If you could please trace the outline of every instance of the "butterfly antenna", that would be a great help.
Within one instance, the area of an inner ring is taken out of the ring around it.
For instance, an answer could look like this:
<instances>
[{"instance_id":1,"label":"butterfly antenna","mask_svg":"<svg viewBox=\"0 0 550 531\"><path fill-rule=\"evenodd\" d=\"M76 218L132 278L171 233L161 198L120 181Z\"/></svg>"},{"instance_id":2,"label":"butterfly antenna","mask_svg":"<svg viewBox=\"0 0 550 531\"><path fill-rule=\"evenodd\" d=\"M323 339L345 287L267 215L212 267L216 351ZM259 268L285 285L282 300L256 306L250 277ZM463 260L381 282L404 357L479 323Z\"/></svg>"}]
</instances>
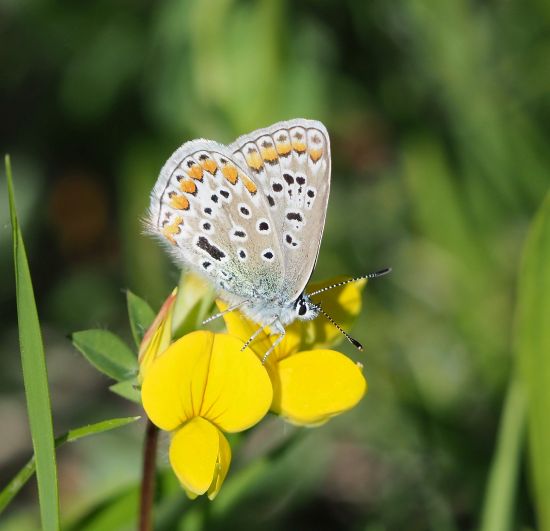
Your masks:
<instances>
[{"instance_id":1,"label":"butterfly antenna","mask_svg":"<svg viewBox=\"0 0 550 531\"><path fill-rule=\"evenodd\" d=\"M229 313L237 309L241 306L248 302L248 300L245 300L235 305L230 307L223 311L215 314L209 317L202 322L202 325L204 325Z\"/></svg>"},{"instance_id":2,"label":"butterfly antenna","mask_svg":"<svg viewBox=\"0 0 550 531\"><path fill-rule=\"evenodd\" d=\"M363 351L364 349L363 345L355 339L339 326L336 322L330 315L326 313L320 305L316 304L312 304L312 306L319 310L329 322L339 330L346 338L350 343L360 351Z\"/></svg>"},{"instance_id":3,"label":"butterfly antenna","mask_svg":"<svg viewBox=\"0 0 550 531\"><path fill-rule=\"evenodd\" d=\"M313 296L326 291L345 285L349 283L364 279L371 279L380 277L390 273L392 270L391 266L378 271L361 276L346 280L326 287L311 293L306 294L309 296Z\"/></svg>"}]
</instances>

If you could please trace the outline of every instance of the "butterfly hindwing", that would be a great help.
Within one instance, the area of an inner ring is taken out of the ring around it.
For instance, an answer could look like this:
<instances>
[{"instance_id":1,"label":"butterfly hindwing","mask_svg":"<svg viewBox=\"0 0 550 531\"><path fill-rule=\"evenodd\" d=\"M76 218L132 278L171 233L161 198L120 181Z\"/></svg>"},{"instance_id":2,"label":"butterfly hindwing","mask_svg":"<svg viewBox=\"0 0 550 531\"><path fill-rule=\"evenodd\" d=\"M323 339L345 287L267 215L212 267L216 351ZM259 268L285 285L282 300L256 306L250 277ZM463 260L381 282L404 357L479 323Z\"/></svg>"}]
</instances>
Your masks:
<instances>
[{"instance_id":1,"label":"butterfly hindwing","mask_svg":"<svg viewBox=\"0 0 550 531\"><path fill-rule=\"evenodd\" d=\"M243 167L248 169L266 198L268 207L277 231L279 243L284 256L285 287L289 300L294 300L305 288L316 262L323 232L330 189L330 141L325 127L319 121L300 119L282 122L240 137L228 147L234 154L234 159Z\"/></svg>"},{"instance_id":2,"label":"butterfly hindwing","mask_svg":"<svg viewBox=\"0 0 550 531\"><path fill-rule=\"evenodd\" d=\"M185 143L170 158L162 169L152 194L148 220L149 230L167 244L175 258L210 279L218 288L234 295L233 299L245 300L249 297L260 297L280 288L284 278L284 263L275 225L270 213L265 196L258 188L256 180L247 167L235 160L230 150L222 144L202 139Z\"/></svg>"}]
</instances>

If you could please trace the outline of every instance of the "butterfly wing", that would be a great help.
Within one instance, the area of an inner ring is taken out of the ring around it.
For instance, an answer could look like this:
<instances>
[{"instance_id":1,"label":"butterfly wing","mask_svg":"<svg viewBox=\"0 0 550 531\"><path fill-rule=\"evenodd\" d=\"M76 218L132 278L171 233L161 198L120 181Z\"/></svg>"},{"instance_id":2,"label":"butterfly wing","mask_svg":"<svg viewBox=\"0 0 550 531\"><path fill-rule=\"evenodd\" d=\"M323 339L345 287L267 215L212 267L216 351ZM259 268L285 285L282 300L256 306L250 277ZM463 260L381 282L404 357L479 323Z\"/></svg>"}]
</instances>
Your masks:
<instances>
[{"instance_id":1,"label":"butterfly wing","mask_svg":"<svg viewBox=\"0 0 550 531\"><path fill-rule=\"evenodd\" d=\"M279 290L284 278L284 267L280 246L275 236L275 229L265 197L259 190L254 178L248 173L248 167L236 162L227 147L215 142L201 139L185 143L171 156L162 169L152 193L148 219L148 230L167 244L173 256L210 280L220 289L232 295L231 302L268 297Z\"/></svg>"},{"instance_id":2,"label":"butterfly wing","mask_svg":"<svg viewBox=\"0 0 550 531\"><path fill-rule=\"evenodd\" d=\"M312 273L318 255L324 227L330 188L330 177L331 165L329 136L323 124L315 120L296 119L281 122L240 137L229 147L236 162L248 170L267 200L271 216L275 224L280 246L284 255L285 286L287 301L295 300L303 291Z\"/></svg>"}]
</instances>

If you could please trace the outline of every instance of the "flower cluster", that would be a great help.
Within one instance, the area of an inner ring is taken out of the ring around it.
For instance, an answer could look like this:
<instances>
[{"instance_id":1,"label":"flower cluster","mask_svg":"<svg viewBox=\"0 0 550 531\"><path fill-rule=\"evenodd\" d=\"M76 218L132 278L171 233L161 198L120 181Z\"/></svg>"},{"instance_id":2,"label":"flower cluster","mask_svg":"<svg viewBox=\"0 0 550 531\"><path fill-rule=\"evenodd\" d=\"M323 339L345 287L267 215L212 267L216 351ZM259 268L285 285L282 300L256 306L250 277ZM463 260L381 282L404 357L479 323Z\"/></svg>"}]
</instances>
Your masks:
<instances>
[{"instance_id":1,"label":"flower cluster","mask_svg":"<svg viewBox=\"0 0 550 531\"><path fill-rule=\"evenodd\" d=\"M172 434L169 455L171 466L187 493L192 498L206 493L211 500L217 495L230 466L231 450L224 433L240 432L256 424L270 411L297 425L312 426L323 424L331 418L354 407L367 391L367 384L360 365L329 347L341 339L340 333L322 318L307 322L297 321L288 327L285 337L262 366L261 360L276 338L264 330L248 348L241 350L244 343L259 326L236 311L224 315L227 333L216 333L204 330L190 332L170 344L177 297L174 292L167 300L144 338L140 352L143 406L152 423ZM322 305L345 328L349 328L361 307L361 291L365 284L364 279L327 292ZM323 288L327 283L311 286L312 291ZM222 311L226 306L218 301L218 306Z\"/></svg>"}]
</instances>

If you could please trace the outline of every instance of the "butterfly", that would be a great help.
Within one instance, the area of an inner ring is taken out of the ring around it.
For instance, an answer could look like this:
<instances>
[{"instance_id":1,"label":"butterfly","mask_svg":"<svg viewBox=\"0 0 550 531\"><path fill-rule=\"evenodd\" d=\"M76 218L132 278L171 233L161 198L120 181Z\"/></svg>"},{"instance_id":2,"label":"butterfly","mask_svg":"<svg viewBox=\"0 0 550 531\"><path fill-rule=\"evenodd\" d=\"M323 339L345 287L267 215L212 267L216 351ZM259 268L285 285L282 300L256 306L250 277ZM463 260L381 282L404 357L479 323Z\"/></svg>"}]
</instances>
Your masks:
<instances>
[{"instance_id":1,"label":"butterfly","mask_svg":"<svg viewBox=\"0 0 550 531\"><path fill-rule=\"evenodd\" d=\"M199 139L186 142L172 154L162 169L152 192L147 223L148 231L161 240L176 260L207 279L215 286L220 298L230 306L212 319L237 309L260 326L245 347L266 327L279 336L264 357L264 361L284 337L286 327L296 319L310 320L323 313L358 349L362 346L333 321L319 305L312 302L311 296L361 278L373 278L388 273L389 268L331 286L307 295L305 289L316 264L324 228L330 190L331 172L330 140L325 126L317 120L294 119L281 122L239 137L235 142L227 146L211 140Z\"/></svg>"}]
</instances>

